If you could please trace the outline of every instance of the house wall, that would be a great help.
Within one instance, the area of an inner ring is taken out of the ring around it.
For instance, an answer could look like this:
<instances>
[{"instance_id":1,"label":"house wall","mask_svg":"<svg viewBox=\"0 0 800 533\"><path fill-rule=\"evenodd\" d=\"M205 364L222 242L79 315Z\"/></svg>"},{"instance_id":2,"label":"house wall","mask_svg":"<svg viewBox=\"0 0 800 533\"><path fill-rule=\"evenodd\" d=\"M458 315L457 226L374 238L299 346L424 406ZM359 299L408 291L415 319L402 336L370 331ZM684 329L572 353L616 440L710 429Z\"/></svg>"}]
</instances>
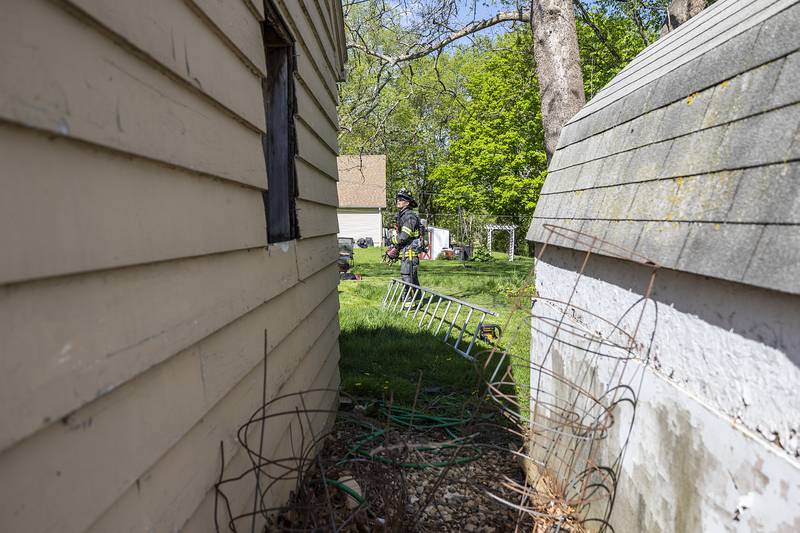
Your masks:
<instances>
[{"instance_id":1,"label":"house wall","mask_svg":"<svg viewBox=\"0 0 800 533\"><path fill-rule=\"evenodd\" d=\"M601 443L600 464L611 465L627 441L611 523L617 531L679 532L686 531L797 531L800 526L800 400L795 392L800 388L800 297L665 269L660 270L637 333L638 359L621 372L615 360L599 358L591 362L592 390L598 396L619 379L635 390L638 400L635 410L622 403L614 412L614 424L608 438ZM567 300L575 286L572 302L575 307L588 309L633 333L651 271L635 263L594 255L576 286L576 272L586 254L550 245L536 267L536 285L539 296ZM562 345L551 351L550 367L570 380L585 374L586 356L579 349ZM591 331L603 332L608 326L578 309L575 319ZM549 350L549 337L533 334L532 357L540 356Z\"/></svg>"},{"instance_id":2,"label":"house wall","mask_svg":"<svg viewBox=\"0 0 800 533\"><path fill-rule=\"evenodd\" d=\"M376 208L350 209L344 209L340 208L338 211L339 236L344 237L351 237L357 240L363 237L371 237L376 246L380 246L382 241L382 222L380 209Z\"/></svg>"},{"instance_id":3,"label":"house wall","mask_svg":"<svg viewBox=\"0 0 800 533\"><path fill-rule=\"evenodd\" d=\"M341 77L344 56L341 7L336 0L276 0L275 4L297 40L298 219L301 239L267 246L262 195L267 183L261 139L265 126L261 81L266 67L260 26L265 6L256 0L150 0L126 3L109 0L8 0L0 11L0 244L0 508L0 529L7 531L213 531L213 485L220 475L219 446L223 441L230 472L246 457L235 453L235 431L260 404L264 360L268 368L267 398L313 386L338 386L336 231L337 80ZM280 429L273 430L263 445L267 450L279 447ZM240 498L252 502L252 485Z\"/></svg>"}]
</instances>

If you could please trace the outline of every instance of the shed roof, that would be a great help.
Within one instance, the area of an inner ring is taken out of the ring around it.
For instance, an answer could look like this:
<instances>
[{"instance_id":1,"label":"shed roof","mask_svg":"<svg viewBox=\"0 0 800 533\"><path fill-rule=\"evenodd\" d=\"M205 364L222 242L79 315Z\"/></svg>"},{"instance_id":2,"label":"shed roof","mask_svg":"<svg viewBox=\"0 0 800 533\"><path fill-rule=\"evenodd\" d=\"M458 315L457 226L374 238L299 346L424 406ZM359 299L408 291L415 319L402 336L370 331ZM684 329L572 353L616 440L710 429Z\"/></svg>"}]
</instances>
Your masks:
<instances>
[{"instance_id":1,"label":"shed roof","mask_svg":"<svg viewBox=\"0 0 800 533\"><path fill-rule=\"evenodd\" d=\"M800 293L800 50L800 3L796 0L721 0L643 51L565 125L528 234L528 240L543 242L547 223L583 231L639 252L666 267L792 293ZM580 245L550 240L555 244L580 249Z\"/></svg>"},{"instance_id":2,"label":"shed roof","mask_svg":"<svg viewBox=\"0 0 800 533\"><path fill-rule=\"evenodd\" d=\"M345 155L338 157L337 161L339 174L338 191L339 207L352 208L386 208L386 155Z\"/></svg>"}]
</instances>

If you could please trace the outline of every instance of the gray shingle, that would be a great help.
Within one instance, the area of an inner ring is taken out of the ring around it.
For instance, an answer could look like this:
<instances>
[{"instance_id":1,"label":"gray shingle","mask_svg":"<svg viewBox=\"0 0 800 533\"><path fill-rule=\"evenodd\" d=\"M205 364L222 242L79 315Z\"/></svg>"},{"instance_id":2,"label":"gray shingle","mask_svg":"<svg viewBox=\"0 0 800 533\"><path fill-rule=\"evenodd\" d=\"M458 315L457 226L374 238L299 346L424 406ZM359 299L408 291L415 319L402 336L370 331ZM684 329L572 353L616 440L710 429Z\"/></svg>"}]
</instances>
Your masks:
<instances>
[{"instance_id":1,"label":"gray shingle","mask_svg":"<svg viewBox=\"0 0 800 533\"><path fill-rule=\"evenodd\" d=\"M548 174L543 185L541 193L544 195L573 189L576 181L583 165L575 166L548 172Z\"/></svg>"},{"instance_id":2,"label":"gray shingle","mask_svg":"<svg viewBox=\"0 0 800 533\"><path fill-rule=\"evenodd\" d=\"M678 181L674 179L661 180L642 183L636 193L636 196L628 212L630 218L634 220L668 220L673 205L676 201L680 187Z\"/></svg>"},{"instance_id":3,"label":"gray shingle","mask_svg":"<svg viewBox=\"0 0 800 533\"><path fill-rule=\"evenodd\" d=\"M800 228L796 226L767 226L762 234L749 267L742 280L749 284L771 288L777 290L797 293L798 275L797 266L800 262Z\"/></svg>"},{"instance_id":4,"label":"gray shingle","mask_svg":"<svg viewBox=\"0 0 800 533\"><path fill-rule=\"evenodd\" d=\"M669 156L662 169L662 176L676 177L702 173L715 170L720 167L716 162L716 152L724 136L726 125L695 132L674 140Z\"/></svg>"},{"instance_id":5,"label":"gray shingle","mask_svg":"<svg viewBox=\"0 0 800 533\"><path fill-rule=\"evenodd\" d=\"M692 93L685 98L671 104L662 110L659 121L660 127L656 136L659 139L664 139L681 136L699 129L702 124L714 90L707 90L699 93Z\"/></svg>"},{"instance_id":6,"label":"gray shingle","mask_svg":"<svg viewBox=\"0 0 800 533\"><path fill-rule=\"evenodd\" d=\"M642 147L633 152L630 163L625 171L624 182L642 181L653 179L660 177L664 174L664 165L670 153L674 141L665 141Z\"/></svg>"},{"instance_id":7,"label":"gray shingle","mask_svg":"<svg viewBox=\"0 0 800 533\"><path fill-rule=\"evenodd\" d=\"M536 204L536 209L532 215L536 217L555 217L558 213L558 209L565 196L570 193L559 193L557 194L549 194L545 196L539 196L539 200Z\"/></svg>"},{"instance_id":8,"label":"gray shingle","mask_svg":"<svg viewBox=\"0 0 800 533\"><path fill-rule=\"evenodd\" d=\"M628 174L627 170L634 156L635 151L628 151L612 155L604 159L604 163L600 170L597 178L595 182L595 186L604 186L621 183L625 183L628 178Z\"/></svg>"},{"instance_id":9,"label":"gray shingle","mask_svg":"<svg viewBox=\"0 0 800 533\"><path fill-rule=\"evenodd\" d=\"M784 163L747 169L743 172L737 193L726 216L727 221L761 223L795 223L800 224L800 162Z\"/></svg>"},{"instance_id":10,"label":"gray shingle","mask_svg":"<svg viewBox=\"0 0 800 533\"><path fill-rule=\"evenodd\" d=\"M690 223L691 228L683 251L676 265L676 269L731 280L741 280L746 270L750 257L754 253L756 245L762 229L761 225L737 225L709 223Z\"/></svg>"},{"instance_id":11,"label":"gray shingle","mask_svg":"<svg viewBox=\"0 0 800 533\"><path fill-rule=\"evenodd\" d=\"M798 37L800 33L800 5L796 4L782 11L779 16L772 17L761 24L758 38L754 45L750 55L751 64L757 65L781 56L798 49Z\"/></svg>"},{"instance_id":12,"label":"gray shingle","mask_svg":"<svg viewBox=\"0 0 800 533\"><path fill-rule=\"evenodd\" d=\"M605 193L601 204L594 206L597 210L586 215L597 218L603 218L617 220L624 220L630 218L630 209L636 195L639 184L629 184L608 188L602 189Z\"/></svg>"},{"instance_id":13,"label":"gray shingle","mask_svg":"<svg viewBox=\"0 0 800 533\"><path fill-rule=\"evenodd\" d=\"M710 105L702 123L702 127L709 127L730 121L736 120L752 114L764 111L771 108L769 96L772 92L784 61L779 60L737 76L730 80L721 82L714 87Z\"/></svg>"},{"instance_id":14,"label":"gray shingle","mask_svg":"<svg viewBox=\"0 0 800 533\"><path fill-rule=\"evenodd\" d=\"M600 159L588 162L581 166L579 175L574 185L574 189L581 189L593 187L601 172L605 159Z\"/></svg>"},{"instance_id":15,"label":"gray shingle","mask_svg":"<svg viewBox=\"0 0 800 533\"><path fill-rule=\"evenodd\" d=\"M769 101L770 107L775 107L800 101L800 52L795 52L787 57L782 64L782 68L776 84L772 91Z\"/></svg>"},{"instance_id":16,"label":"gray shingle","mask_svg":"<svg viewBox=\"0 0 800 533\"><path fill-rule=\"evenodd\" d=\"M743 171L738 170L711 173L676 179L678 186L674 201L670 208L666 219L680 221L724 221L732 203Z\"/></svg>"},{"instance_id":17,"label":"gray shingle","mask_svg":"<svg viewBox=\"0 0 800 533\"><path fill-rule=\"evenodd\" d=\"M611 221L605 234L605 240L615 245L630 251L636 251L641 233L645 223L638 221L621 221Z\"/></svg>"},{"instance_id":18,"label":"gray shingle","mask_svg":"<svg viewBox=\"0 0 800 533\"><path fill-rule=\"evenodd\" d=\"M772 111L753 117L737 121L729 125L717 155L719 163L717 168L731 168L760 165L783 161L800 155L792 152L792 145L794 138L794 134L800 121L800 103L792 106Z\"/></svg>"},{"instance_id":19,"label":"gray shingle","mask_svg":"<svg viewBox=\"0 0 800 533\"><path fill-rule=\"evenodd\" d=\"M655 262L666 267L674 267L686 243L689 234L690 224L677 222L659 221L657 222L647 222L643 225L636 251Z\"/></svg>"}]
</instances>

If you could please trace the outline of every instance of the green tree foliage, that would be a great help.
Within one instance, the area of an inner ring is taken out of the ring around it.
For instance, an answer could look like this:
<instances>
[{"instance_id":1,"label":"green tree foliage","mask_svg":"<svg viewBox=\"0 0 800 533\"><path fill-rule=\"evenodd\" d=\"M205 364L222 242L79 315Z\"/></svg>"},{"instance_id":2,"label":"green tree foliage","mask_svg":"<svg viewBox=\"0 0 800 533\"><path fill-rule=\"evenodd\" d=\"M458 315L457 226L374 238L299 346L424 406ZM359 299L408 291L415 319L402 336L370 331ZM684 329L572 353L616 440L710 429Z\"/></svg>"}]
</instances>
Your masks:
<instances>
[{"instance_id":1,"label":"green tree foliage","mask_svg":"<svg viewBox=\"0 0 800 533\"><path fill-rule=\"evenodd\" d=\"M465 105L449 124L450 135L447 158L432 171L431 178L438 192L435 203L439 209L451 212L461 208L470 213L483 213L497 215L530 213L534 209L546 169L546 156L542 145L543 137L538 90L532 54L530 33L526 29L498 36L493 48L471 52L472 60L464 69L464 89L467 95Z\"/></svg>"},{"instance_id":2,"label":"green tree foliage","mask_svg":"<svg viewBox=\"0 0 800 533\"><path fill-rule=\"evenodd\" d=\"M522 24L510 31L489 37L476 37L470 42L387 69L378 59L358 50L350 52L348 79L341 87L340 119L343 130L340 140L341 153L384 153L388 159L388 193L391 198L400 186L408 187L419 196L421 213L462 213L461 224L464 216L481 216L481 222L498 221L526 226L534 210L546 173L539 94L529 26ZM644 0L639 0L635 11L614 0L600 0L575 11L586 96L591 98L644 47L655 39L662 20L655 6L650 14ZM348 26L358 28L358 39L369 41L366 48L390 55L408 47L408 42L397 43L397 34L412 38L392 26L401 23L374 13L378 2L355 3L348 13Z\"/></svg>"}]
</instances>

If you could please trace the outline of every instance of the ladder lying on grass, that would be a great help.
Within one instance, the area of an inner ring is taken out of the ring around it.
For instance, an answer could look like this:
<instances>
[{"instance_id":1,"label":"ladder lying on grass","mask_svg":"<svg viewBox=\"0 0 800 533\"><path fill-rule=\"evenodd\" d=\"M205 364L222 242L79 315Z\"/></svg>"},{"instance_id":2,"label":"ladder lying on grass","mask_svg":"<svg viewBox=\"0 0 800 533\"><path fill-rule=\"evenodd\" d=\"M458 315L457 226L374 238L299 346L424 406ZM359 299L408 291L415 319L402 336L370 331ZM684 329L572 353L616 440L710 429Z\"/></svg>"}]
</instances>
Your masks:
<instances>
[{"instance_id":1,"label":"ladder lying on grass","mask_svg":"<svg viewBox=\"0 0 800 533\"><path fill-rule=\"evenodd\" d=\"M495 312L398 279L391 279L382 307L392 312L397 312L416 321L419 314L418 329L428 331L435 327L433 335L442 338L443 342L451 344L456 353L470 360L474 360L471 352L481 334L481 329L487 316L498 316ZM462 347L468 342L466 349Z\"/></svg>"}]
</instances>

